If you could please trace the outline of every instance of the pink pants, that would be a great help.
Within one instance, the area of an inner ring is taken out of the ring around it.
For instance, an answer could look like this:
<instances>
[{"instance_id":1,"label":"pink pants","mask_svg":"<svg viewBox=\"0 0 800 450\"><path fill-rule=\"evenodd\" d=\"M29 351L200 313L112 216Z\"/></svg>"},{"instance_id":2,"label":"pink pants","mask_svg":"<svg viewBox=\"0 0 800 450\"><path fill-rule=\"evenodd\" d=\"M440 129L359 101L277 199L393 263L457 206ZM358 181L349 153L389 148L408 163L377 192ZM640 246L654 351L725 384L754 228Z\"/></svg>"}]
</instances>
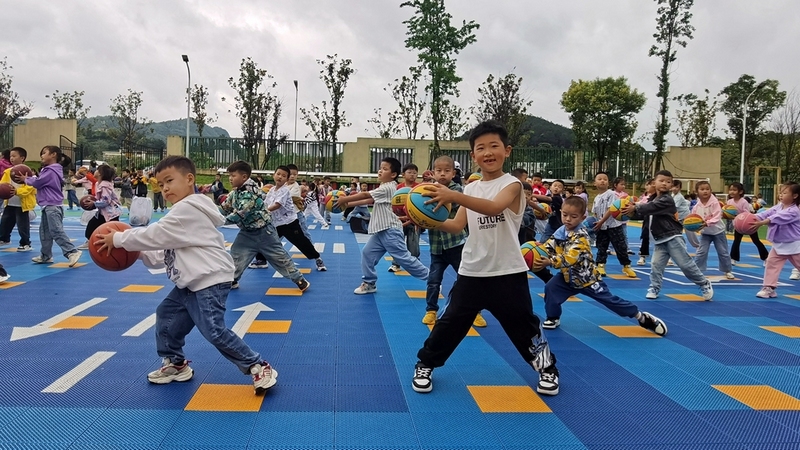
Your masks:
<instances>
[{"instance_id":1,"label":"pink pants","mask_svg":"<svg viewBox=\"0 0 800 450\"><path fill-rule=\"evenodd\" d=\"M786 261L788 260L792 263L794 267L800 270L800 254L788 255L780 255L776 253L774 249L771 249L767 259L764 274L763 286L776 288L780 273L784 266Z\"/></svg>"}]
</instances>

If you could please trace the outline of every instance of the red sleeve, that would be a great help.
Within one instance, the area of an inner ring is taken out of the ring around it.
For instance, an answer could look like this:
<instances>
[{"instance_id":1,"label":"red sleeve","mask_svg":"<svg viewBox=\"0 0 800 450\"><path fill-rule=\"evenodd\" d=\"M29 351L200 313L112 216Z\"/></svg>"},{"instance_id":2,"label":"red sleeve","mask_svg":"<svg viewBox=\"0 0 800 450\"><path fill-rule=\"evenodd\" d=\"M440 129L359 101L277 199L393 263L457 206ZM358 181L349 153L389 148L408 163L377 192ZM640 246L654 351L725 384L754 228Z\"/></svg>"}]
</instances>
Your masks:
<instances>
[{"instance_id":1,"label":"red sleeve","mask_svg":"<svg viewBox=\"0 0 800 450\"><path fill-rule=\"evenodd\" d=\"M87 171L85 177L92 183L90 189L91 196L96 194L96 184L97 180L91 172Z\"/></svg>"}]
</instances>

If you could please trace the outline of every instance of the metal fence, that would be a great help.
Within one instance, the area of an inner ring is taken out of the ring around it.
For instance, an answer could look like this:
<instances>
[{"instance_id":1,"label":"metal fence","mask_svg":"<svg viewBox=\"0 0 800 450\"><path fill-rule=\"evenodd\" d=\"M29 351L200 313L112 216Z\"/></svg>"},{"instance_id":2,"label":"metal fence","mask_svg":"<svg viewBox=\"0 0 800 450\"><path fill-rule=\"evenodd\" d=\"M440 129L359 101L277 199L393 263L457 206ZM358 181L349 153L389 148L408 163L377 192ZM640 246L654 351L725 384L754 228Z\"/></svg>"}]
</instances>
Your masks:
<instances>
[{"instance_id":1,"label":"metal fence","mask_svg":"<svg viewBox=\"0 0 800 450\"><path fill-rule=\"evenodd\" d=\"M273 170L280 165L295 164L301 171L334 172L342 170L342 156L344 144L339 142L335 144L315 141L300 141L288 140L271 146L268 140L259 141L255 147L249 148L245 146L244 139L239 138L189 137L189 155L199 169L206 169L225 168L235 161L242 160L246 161L252 165L254 169Z\"/></svg>"},{"instance_id":2,"label":"metal fence","mask_svg":"<svg viewBox=\"0 0 800 450\"><path fill-rule=\"evenodd\" d=\"M13 126L4 127L0 128L0 151L12 148L14 145L14 130Z\"/></svg>"}]
</instances>

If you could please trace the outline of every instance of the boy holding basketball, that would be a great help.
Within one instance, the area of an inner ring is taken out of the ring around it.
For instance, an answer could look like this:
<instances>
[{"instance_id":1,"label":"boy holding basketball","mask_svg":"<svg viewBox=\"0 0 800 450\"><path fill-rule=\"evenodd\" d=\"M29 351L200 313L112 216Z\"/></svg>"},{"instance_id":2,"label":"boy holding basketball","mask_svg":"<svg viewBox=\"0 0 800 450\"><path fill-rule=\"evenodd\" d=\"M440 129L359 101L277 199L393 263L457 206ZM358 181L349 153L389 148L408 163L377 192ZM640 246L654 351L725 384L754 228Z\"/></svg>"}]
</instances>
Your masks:
<instances>
[{"instance_id":1,"label":"boy holding basketball","mask_svg":"<svg viewBox=\"0 0 800 450\"><path fill-rule=\"evenodd\" d=\"M583 294L597 301L618 315L637 319L640 326L662 336L667 333L667 327L661 320L649 313L640 311L636 305L611 293L599 274L592 256L588 233L583 223L586 210L586 203L580 197L571 197L564 200L560 213L563 224L544 245L550 258L535 258L532 269L536 271L552 266L560 271L547 282L545 288L545 309L547 318L543 323L544 329L554 329L559 326L563 303L572 295Z\"/></svg>"},{"instance_id":2,"label":"boy holding basketball","mask_svg":"<svg viewBox=\"0 0 800 450\"><path fill-rule=\"evenodd\" d=\"M610 208L613 202L618 198L614 190L609 189L609 179L607 173L601 171L596 174L595 183L598 193L594 200L593 206L591 211L598 220L595 225L597 254L596 258L598 273L602 276L606 276L605 265L607 260L609 243L614 247L618 261L623 266L622 273L631 278L636 278L636 274L630 267L631 261L628 255L627 237L622 222L613 217Z\"/></svg>"},{"instance_id":3,"label":"boy holding basketball","mask_svg":"<svg viewBox=\"0 0 800 450\"><path fill-rule=\"evenodd\" d=\"M447 219L438 229L443 232L458 233L469 225L469 235L465 243L456 281L450 293L450 301L419 352L411 387L417 392L426 393L432 390L432 371L443 365L469 331L476 314L483 309L489 310L500 323L519 353L540 375L536 390L543 395L555 395L559 392L558 372L555 355L551 352L539 319L533 312L527 277L528 268L520 252L517 238L526 202L521 183L517 178L503 172L503 163L512 151L505 126L495 121L487 121L480 124L469 133L472 160L482 169L482 181L466 185L463 194L435 184L429 188L430 203L437 203L437 208L456 202L460 207L454 219Z\"/></svg>"},{"instance_id":4,"label":"boy holding basketball","mask_svg":"<svg viewBox=\"0 0 800 450\"><path fill-rule=\"evenodd\" d=\"M10 245L12 230L16 225L20 240L17 252L26 252L31 250L29 211L33 210L37 204L36 189L23 183L19 183L11 177L11 167L2 172L0 183L9 183L12 187L12 197L7 200L0 200L5 204L0 221L0 245ZM26 149L19 147L14 147L9 152L9 160L12 166L25 163L27 155Z\"/></svg>"},{"instance_id":5,"label":"boy holding basketball","mask_svg":"<svg viewBox=\"0 0 800 450\"><path fill-rule=\"evenodd\" d=\"M224 224L225 220L211 199L204 195L195 193L195 167L192 161L182 156L169 156L156 165L154 172L166 200L174 205L162 219L146 227L97 235L95 244L100 245L99 252L113 248L123 248L129 251L141 251L140 258L146 266L153 268L166 268L168 276L176 285L156 309L156 335L157 353L162 359L162 367L149 373L147 378L153 384L165 384L175 381L188 381L194 374L183 351L186 336L196 325L204 337L226 358L237 366L242 373L251 375L256 394L262 394L276 383L277 372L225 324L224 318L226 302L235 270L232 258L225 249L224 237L217 228Z\"/></svg>"},{"instance_id":6,"label":"boy holding basketball","mask_svg":"<svg viewBox=\"0 0 800 450\"><path fill-rule=\"evenodd\" d=\"M403 227L407 248L413 257L419 258L420 252L420 247L419 243L420 237L420 230L415 224L410 224ZM404 187L413 188L419 184L416 181L419 167L412 163L408 163L402 169L402 174L404 181L397 185L397 190ZM401 270L400 266L394 259L388 270L390 272L397 272Z\"/></svg>"}]
</instances>

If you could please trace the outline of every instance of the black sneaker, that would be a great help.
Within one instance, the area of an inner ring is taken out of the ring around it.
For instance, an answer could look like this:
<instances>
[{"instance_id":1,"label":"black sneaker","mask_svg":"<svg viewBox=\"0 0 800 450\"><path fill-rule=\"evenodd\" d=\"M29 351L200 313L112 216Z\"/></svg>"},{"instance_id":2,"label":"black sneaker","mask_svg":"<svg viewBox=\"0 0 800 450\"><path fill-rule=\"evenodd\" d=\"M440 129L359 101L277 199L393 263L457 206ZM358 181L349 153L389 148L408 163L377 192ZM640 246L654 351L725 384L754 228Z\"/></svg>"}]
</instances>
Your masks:
<instances>
[{"instance_id":1,"label":"black sneaker","mask_svg":"<svg viewBox=\"0 0 800 450\"><path fill-rule=\"evenodd\" d=\"M537 386L537 392L544 395L556 396L559 392L559 372L555 365L555 363L539 372L540 377Z\"/></svg>"},{"instance_id":2,"label":"black sneaker","mask_svg":"<svg viewBox=\"0 0 800 450\"><path fill-rule=\"evenodd\" d=\"M432 381L431 377L433 368L426 366L419 361L415 366L414 376L412 380L412 387L414 391L421 393L427 393L432 391Z\"/></svg>"},{"instance_id":3,"label":"black sneaker","mask_svg":"<svg viewBox=\"0 0 800 450\"><path fill-rule=\"evenodd\" d=\"M322 259L320 258L319 257L316 261L316 269L319 271L326 271L327 269Z\"/></svg>"},{"instance_id":4,"label":"black sneaker","mask_svg":"<svg viewBox=\"0 0 800 450\"><path fill-rule=\"evenodd\" d=\"M560 323L560 319L556 318L548 318L542 323L542 327L545 329L555 329L559 327Z\"/></svg>"},{"instance_id":5,"label":"black sneaker","mask_svg":"<svg viewBox=\"0 0 800 450\"><path fill-rule=\"evenodd\" d=\"M389 267L388 272L396 273L402 270L400 266L398 265L393 264Z\"/></svg>"},{"instance_id":6,"label":"black sneaker","mask_svg":"<svg viewBox=\"0 0 800 450\"><path fill-rule=\"evenodd\" d=\"M660 319L653 315L647 312L642 311L640 312L641 316L638 320L640 326L651 331L659 336L663 336L667 334L667 327L665 323Z\"/></svg>"},{"instance_id":7,"label":"black sneaker","mask_svg":"<svg viewBox=\"0 0 800 450\"><path fill-rule=\"evenodd\" d=\"M239 282L237 281L233 281L230 288L231 290L238 289L239 289Z\"/></svg>"},{"instance_id":8,"label":"black sneaker","mask_svg":"<svg viewBox=\"0 0 800 450\"><path fill-rule=\"evenodd\" d=\"M310 286L310 284L305 278L301 278L296 284L301 291L302 292L306 291Z\"/></svg>"}]
</instances>

